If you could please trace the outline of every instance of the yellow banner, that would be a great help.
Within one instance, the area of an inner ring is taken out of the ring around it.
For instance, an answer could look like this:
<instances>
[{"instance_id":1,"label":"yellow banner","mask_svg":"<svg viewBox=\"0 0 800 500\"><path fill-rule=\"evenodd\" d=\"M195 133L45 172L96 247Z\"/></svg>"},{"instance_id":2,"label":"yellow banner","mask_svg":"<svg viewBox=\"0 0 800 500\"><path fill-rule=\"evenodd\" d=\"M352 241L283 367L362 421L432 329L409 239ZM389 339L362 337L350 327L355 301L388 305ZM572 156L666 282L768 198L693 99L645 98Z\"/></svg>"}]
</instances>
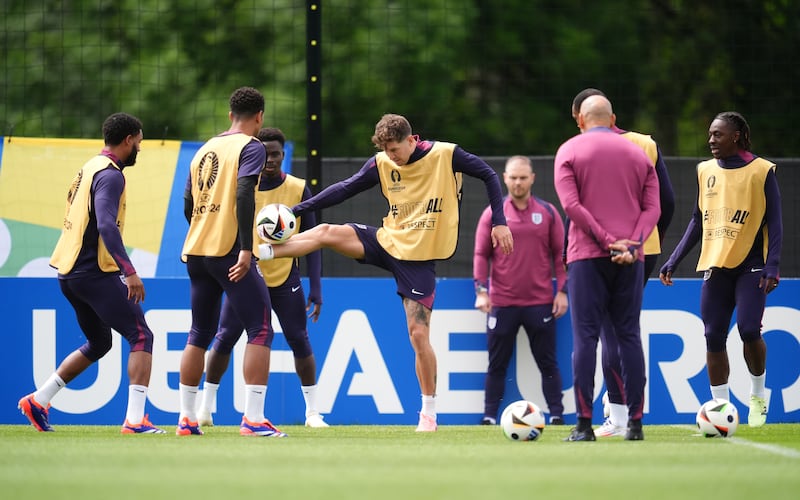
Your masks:
<instances>
[{"instance_id":1,"label":"yellow banner","mask_svg":"<svg viewBox=\"0 0 800 500\"><path fill-rule=\"evenodd\" d=\"M67 191L74 176L86 161L103 149L103 140L30 138L14 137L3 145L3 156L0 162L0 218L8 219L58 229L63 218ZM181 143L177 141L144 140L135 166L126 168L124 172L127 184L127 210L124 239L126 246L158 254Z\"/></svg>"}]
</instances>

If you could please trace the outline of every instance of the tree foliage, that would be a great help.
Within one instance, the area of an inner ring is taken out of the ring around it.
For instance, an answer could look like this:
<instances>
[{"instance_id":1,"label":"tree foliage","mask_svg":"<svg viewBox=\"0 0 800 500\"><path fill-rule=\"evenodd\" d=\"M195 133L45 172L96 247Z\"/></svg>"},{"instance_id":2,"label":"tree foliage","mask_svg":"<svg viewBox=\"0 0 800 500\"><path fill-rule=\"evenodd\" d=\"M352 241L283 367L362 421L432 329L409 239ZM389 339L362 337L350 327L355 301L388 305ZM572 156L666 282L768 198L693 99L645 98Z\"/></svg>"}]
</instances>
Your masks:
<instances>
[{"instance_id":1,"label":"tree foliage","mask_svg":"<svg viewBox=\"0 0 800 500\"><path fill-rule=\"evenodd\" d=\"M787 0L737 0L705 2L682 0L606 0L600 3L575 0L433 0L418 2L394 0L332 0L322 3L323 156L366 156L373 151L370 139L375 121L385 112L404 113L423 137L453 141L476 153L486 155L552 155L561 142L578 131L568 112L573 95L588 85L602 89L611 97L621 127L653 133L667 156L706 156L706 130L715 113L735 108L751 122L755 151L769 157L799 156L800 144L779 133L798 105L794 89L800 70L794 61L800 35L800 3ZM296 155L305 153L305 4L288 0L71 0L3 1L4 18L0 22L3 80L0 84L0 134L55 137L97 137L104 116L123 109L142 118L149 138L200 140L227 128L227 99L233 89L246 84L260 88L267 99L266 122L282 127L296 144Z\"/></svg>"}]
</instances>

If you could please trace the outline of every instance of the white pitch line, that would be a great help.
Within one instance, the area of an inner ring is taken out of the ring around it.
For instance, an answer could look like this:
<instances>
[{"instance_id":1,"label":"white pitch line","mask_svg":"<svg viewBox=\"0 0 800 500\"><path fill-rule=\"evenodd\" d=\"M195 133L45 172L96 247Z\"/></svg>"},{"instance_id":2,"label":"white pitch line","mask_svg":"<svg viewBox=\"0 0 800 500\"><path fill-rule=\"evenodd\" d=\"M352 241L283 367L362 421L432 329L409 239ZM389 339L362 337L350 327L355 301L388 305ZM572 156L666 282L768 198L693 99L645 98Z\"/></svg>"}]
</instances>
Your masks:
<instances>
[{"instance_id":1,"label":"white pitch line","mask_svg":"<svg viewBox=\"0 0 800 500\"><path fill-rule=\"evenodd\" d=\"M790 458L800 459L800 451L772 444L758 443L735 437L727 438L734 444L743 445L752 447L778 455Z\"/></svg>"},{"instance_id":2,"label":"white pitch line","mask_svg":"<svg viewBox=\"0 0 800 500\"><path fill-rule=\"evenodd\" d=\"M770 453L789 458L800 459L800 451L790 448L783 447L778 445L759 443L736 437L725 438L725 442L729 442L732 444L752 447ZM686 425L672 425L675 427L688 430L697 431L697 427Z\"/></svg>"}]
</instances>

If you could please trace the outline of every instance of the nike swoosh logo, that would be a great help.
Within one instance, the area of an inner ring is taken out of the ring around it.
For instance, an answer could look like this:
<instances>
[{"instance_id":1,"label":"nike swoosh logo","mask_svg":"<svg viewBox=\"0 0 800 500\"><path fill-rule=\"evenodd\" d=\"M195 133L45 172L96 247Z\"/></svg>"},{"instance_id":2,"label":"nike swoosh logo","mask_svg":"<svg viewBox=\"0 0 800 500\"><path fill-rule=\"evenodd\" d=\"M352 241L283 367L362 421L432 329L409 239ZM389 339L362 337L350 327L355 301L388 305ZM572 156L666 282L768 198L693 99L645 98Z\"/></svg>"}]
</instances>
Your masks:
<instances>
[{"instance_id":1,"label":"nike swoosh logo","mask_svg":"<svg viewBox=\"0 0 800 500\"><path fill-rule=\"evenodd\" d=\"M424 295L424 293L422 292L417 291L416 289L412 288L411 291L412 294L420 295Z\"/></svg>"},{"instance_id":2,"label":"nike swoosh logo","mask_svg":"<svg viewBox=\"0 0 800 500\"><path fill-rule=\"evenodd\" d=\"M543 322L546 323L550 322L553 318L553 316L549 316L544 318L543 317Z\"/></svg>"},{"instance_id":3,"label":"nike swoosh logo","mask_svg":"<svg viewBox=\"0 0 800 500\"><path fill-rule=\"evenodd\" d=\"M296 286L298 287L291 287L291 290L293 293L300 289L300 286Z\"/></svg>"},{"instance_id":4,"label":"nike swoosh logo","mask_svg":"<svg viewBox=\"0 0 800 500\"><path fill-rule=\"evenodd\" d=\"M762 268L751 268L750 272L759 272L763 270Z\"/></svg>"}]
</instances>

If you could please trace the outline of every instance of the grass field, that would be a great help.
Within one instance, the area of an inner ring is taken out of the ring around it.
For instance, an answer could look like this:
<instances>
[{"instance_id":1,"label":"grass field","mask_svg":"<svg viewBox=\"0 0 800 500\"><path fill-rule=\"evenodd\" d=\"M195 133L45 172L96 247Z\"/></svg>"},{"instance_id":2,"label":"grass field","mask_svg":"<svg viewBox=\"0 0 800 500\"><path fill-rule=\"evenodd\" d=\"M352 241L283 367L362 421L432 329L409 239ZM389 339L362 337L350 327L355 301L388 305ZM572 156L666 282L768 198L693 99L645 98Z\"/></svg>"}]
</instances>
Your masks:
<instances>
[{"instance_id":1,"label":"grass field","mask_svg":"<svg viewBox=\"0 0 800 500\"><path fill-rule=\"evenodd\" d=\"M172 434L136 436L120 435L118 426L58 426L55 433L40 433L21 425L0 426L0 497L4 499L30 498L69 499L309 499L444 499L547 498L672 499L676 498L759 499L800 499L800 424L770 424L755 430L742 425L732 439L701 438L691 426L645 426L645 442L627 442L618 437L590 443L563 443L570 427L547 427L539 442L516 443L506 440L497 426L442 426L437 433L417 434L412 426L341 426L324 429L285 426L289 439L239 437L237 427L212 427L201 437L178 437Z\"/></svg>"}]
</instances>

